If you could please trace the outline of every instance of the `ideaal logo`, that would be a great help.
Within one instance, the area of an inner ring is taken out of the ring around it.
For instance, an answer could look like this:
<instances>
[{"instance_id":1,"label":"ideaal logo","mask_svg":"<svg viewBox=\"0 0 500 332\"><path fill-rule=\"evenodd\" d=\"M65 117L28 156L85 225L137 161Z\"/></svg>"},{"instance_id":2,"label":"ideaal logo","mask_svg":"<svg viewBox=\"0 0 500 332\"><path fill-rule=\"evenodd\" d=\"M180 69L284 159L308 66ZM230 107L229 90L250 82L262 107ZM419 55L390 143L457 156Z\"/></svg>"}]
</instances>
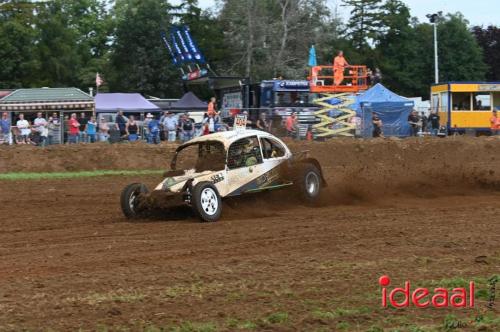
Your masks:
<instances>
[{"instance_id":1,"label":"ideaal logo","mask_svg":"<svg viewBox=\"0 0 500 332\"><path fill-rule=\"evenodd\" d=\"M387 307L389 302L394 308L401 308L410 307L411 304L419 308L425 308L431 306L438 308L454 307L457 308L474 308L475 285L473 281L469 282L469 288L454 288L450 290L443 288L434 288L432 291L427 288L420 287L412 290L410 281L406 281L403 288L397 287L390 290L387 288L391 282L389 276L385 275L379 278L379 283L382 287L382 306Z\"/></svg>"}]
</instances>

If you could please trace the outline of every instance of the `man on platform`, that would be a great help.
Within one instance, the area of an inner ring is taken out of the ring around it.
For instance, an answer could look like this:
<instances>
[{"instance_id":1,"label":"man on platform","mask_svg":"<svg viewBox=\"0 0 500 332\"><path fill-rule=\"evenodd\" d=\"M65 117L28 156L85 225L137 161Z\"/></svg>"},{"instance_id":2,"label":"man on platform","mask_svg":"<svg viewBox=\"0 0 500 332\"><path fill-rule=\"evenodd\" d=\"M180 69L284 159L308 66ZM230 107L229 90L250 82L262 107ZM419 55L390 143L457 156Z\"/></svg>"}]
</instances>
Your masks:
<instances>
[{"instance_id":1,"label":"man on platform","mask_svg":"<svg viewBox=\"0 0 500 332\"><path fill-rule=\"evenodd\" d=\"M350 66L346 59L344 57L343 51L339 51L337 56L334 59L333 65L334 75L334 84L337 85L341 85L341 84L344 79L344 74L345 68L346 68Z\"/></svg>"}]
</instances>

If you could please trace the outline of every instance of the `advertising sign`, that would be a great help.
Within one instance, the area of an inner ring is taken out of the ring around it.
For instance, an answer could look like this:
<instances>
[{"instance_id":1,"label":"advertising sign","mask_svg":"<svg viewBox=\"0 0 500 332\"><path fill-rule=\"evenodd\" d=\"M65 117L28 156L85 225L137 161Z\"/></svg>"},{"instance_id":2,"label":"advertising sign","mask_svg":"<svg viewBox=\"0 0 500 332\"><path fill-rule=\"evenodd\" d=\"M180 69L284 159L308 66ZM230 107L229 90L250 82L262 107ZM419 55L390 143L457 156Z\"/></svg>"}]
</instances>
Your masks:
<instances>
[{"instance_id":1,"label":"advertising sign","mask_svg":"<svg viewBox=\"0 0 500 332\"><path fill-rule=\"evenodd\" d=\"M235 109L241 109L243 106L242 93L240 92L230 92L232 93L227 93L223 95L222 100L222 109L226 110Z\"/></svg>"},{"instance_id":2,"label":"advertising sign","mask_svg":"<svg viewBox=\"0 0 500 332\"><path fill-rule=\"evenodd\" d=\"M175 36L180 46L181 46L182 52L184 56L186 62L190 62L193 61L193 57L190 52L187 45L182 33L180 29L178 28L174 28L174 30Z\"/></svg>"},{"instance_id":3,"label":"advertising sign","mask_svg":"<svg viewBox=\"0 0 500 332\"><path fill-rule=\"evenodd\" d=\"M178 57L176 57L175 53L167 38L166 33L162 31L161 33L161 37L165 45L168 50L174 64L174 65L178 66L179 65L179 61Z\"/></svg>"},{"instance_id":4,"label":"advertising sign","mask_svg":"<svg viewBox=\"0 0 500 332\"><path fill-rule=\"evenodd\" d=\"M182 28L182 32L184 36L188 47L193 59L193 61L198 63L203 64L205 63L205 59L203 55L199 49L195 41L192 37L187 26L183 26Z\"/></svg>"}]
</instances>

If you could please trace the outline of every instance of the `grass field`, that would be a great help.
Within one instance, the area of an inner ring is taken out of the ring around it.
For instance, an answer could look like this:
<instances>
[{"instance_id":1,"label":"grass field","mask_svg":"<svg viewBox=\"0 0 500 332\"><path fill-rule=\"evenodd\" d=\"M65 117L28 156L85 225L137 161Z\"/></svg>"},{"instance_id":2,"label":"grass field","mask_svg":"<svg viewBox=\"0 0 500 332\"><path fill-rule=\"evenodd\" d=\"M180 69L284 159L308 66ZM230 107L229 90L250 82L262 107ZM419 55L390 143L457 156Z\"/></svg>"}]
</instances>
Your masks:
<instances>
[{"instance_id":1,"label":"grass field","mask_svg":"<svg viewBox=\"0 0 500 332\"><path fill-rule=\"evenodd\" d=\"M98 170L94 171L68 172L47 172L37 173L31 172L27 173L21 172L14 172L10 173L0 174L0 181L15 180L32 180L55 179L60 179L83 178L89 177L108 176L134 176L162 174L165 171L161 170Z\"/></svg>"}]
</instances>

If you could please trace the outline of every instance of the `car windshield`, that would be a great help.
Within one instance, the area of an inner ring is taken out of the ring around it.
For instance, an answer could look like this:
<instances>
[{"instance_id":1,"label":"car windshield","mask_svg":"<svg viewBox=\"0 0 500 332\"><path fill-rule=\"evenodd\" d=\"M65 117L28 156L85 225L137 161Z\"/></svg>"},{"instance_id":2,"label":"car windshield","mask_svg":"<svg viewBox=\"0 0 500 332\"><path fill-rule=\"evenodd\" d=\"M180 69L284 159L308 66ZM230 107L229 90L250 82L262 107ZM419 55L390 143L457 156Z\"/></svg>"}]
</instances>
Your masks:
<instances>
[{"instance_id":1,"label":"car windshield","mask_svg":"<svg viewBox=\"0 0 500 332\"><path fill-rule=\"evenodd\" d=\"M182 170L186 171L189 170L193 170L196 172L201 172L209 170L212 171L217 171L225 169L225 151L224 146L221 142L215 141L207 141L205 142L197 143L188 145L180 149L176 154L172 163L172 169L177 171Z\"/></svg>"}]
</instances>

